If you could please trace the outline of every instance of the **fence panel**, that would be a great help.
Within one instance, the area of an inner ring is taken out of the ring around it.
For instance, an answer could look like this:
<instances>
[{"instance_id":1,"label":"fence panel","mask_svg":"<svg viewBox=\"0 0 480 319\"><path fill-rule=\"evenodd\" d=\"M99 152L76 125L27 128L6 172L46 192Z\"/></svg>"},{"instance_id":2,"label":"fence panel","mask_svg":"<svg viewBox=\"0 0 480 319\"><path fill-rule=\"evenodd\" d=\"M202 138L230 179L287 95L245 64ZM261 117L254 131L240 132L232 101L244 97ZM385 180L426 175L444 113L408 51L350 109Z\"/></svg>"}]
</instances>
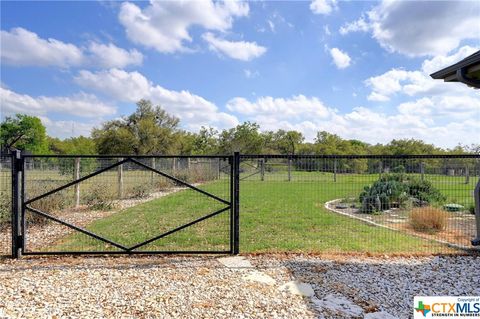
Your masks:
<instances>
[{"instance_id":1,"label":"fence panel","mask_svg":"<svg viewBox=\"0 0 480 319\"><path fill-rule=\"evenodd\" d=\"M25 211L23 216L24 242L23 254L91 253L184 253L228 253L232 251L231 216L231 156L210 157L190 156L127 156L123 157L107 156L24 156L25 191L24 196Z\"/></svg>"},{"instance_id":2,"label":"fence panel","mask_svg":"<svg viewBox=\"0 0 480 319\"><path fill-rule=\"evenodd\" d=\"M476 235L473 192L480 175L480 157L392 156L296 156L242 155L240 164L241 252L268 251L308 252L317 253L415 253L424 254L457 252L456 247L472 248L470 242Z\"/></svg>"}]
</instances>

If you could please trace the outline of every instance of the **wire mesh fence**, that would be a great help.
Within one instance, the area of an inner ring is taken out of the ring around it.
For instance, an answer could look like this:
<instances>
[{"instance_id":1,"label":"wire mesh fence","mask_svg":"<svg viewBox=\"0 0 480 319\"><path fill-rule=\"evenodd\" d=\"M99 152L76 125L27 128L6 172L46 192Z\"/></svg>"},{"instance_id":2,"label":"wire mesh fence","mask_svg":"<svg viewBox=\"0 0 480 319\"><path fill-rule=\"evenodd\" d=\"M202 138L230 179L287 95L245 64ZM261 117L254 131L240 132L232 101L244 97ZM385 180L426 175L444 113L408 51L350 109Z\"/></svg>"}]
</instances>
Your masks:
<instances>
[{"instance_id":1,"label":"wire mesh fence","mask_svg":"<svg viewBox=\"0 0 480 319\"><path fill-rule=\"evenodd\" d=\"M81 252L95 253L108 252L146 252L193 251L228 252L230 248L231 225L230 216L230 167L229 157L49 157L27 156L24 163L24 183L25 187L24 202L26 206L24 221L24 253ZM215 215L199 220L213 213ZM193 222L189 227L181 227Z\"/></svg>"},{"instance_id":2,"label":"wire mesh fence","mask_svg":"<svg viewBox=\"0 0 480 319\"><path fill-rule=\"evenodd\" d=\"M23 217L24 252L28 254L44 253L165 252L232 252L232 226L233 176L240 175L240 250L245 253L266 252L409 254L455 253L473 248L470 242L476 234L473 191L480 178L480 156L315 156L241 155L238 171L232 165L233 156L151 156L147 157L81 156L24 156L23 199L26 209ZM10 252L11 244L10 221L11 189L11 157L4 157L0 166L3 215L1 236L2 252Z\"/></svg>"},{"instance_id":3,"label":"wire mesh fence","mask_svg":"<svg viewBox=\"0 0 480 319\"><path fill-rule=\"evenodd\" d=\"M480 175L480 157L398 156L383 157L379 156L253 156L243 155L240 166L241 242L240 248L242 252L263 251L289 251L319 253L441 253L458 251L456 247L473 248L470 242L476 235L473 192Z\"/></svg>"},{"instance_id":4,"label":"wire mesh fence","mask_svg":"<svg viewBox=\"0 0 480 319\"><path fill-rule=\"evenodd\" d=\"M6 255L10 254L11 250L11 209L12 192L11 177L11 156L7 155L0 155L0 255Z\"/></svg>"}]
</instances>

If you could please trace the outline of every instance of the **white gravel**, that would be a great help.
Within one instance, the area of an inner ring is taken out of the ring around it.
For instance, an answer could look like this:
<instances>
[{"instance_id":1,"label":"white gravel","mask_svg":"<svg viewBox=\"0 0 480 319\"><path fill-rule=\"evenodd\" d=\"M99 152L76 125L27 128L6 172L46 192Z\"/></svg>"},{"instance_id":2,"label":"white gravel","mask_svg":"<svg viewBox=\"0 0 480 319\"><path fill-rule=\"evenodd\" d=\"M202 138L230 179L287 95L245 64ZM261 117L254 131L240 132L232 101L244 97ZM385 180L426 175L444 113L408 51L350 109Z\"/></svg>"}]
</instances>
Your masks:
<instances>
[{"instance_id":1,"label":"white gravel","mask_svg":"<svg viewBox=\"0 0 480 319\"><path fill-rule=\"evenodd\" d=\"M90 257L36 258L16 260L0 259L0 317L15 318L287 318L352 318L352 312L360 318L380 318L387 317L408 318L412 315L413 295L480 295L480 273L478 269L480 258L471 256L398 258L358 258L333 257L325 258L297 255L261 255L257 256L245 256L242 263L249 261L253 267L227 267L215 257ZM290 282L311 286L314 293L307 296L298 295L279 288Z\"/></svg>"}]
</instances>

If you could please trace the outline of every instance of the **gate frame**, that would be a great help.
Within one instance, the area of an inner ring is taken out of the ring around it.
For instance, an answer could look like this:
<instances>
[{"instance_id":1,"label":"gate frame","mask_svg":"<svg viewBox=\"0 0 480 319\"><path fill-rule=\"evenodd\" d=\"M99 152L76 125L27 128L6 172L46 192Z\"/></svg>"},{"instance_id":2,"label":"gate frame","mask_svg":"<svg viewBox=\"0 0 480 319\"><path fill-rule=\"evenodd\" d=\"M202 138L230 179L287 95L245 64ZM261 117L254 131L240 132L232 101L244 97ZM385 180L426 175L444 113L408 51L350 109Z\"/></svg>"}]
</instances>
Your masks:
<instances>
[{"instance_id":1,"label":"gate frame","mask_svg":"<svg viewBox=\"0 0 480 319\"><path fill-rule=\"evenodd\" d=\"M174 156L166 155L162 156L148 155L55 155L24 155L19 151L15 151L12 155L12 237L12 258L19 258L23 255L96 255L125 254L123 255L143 254L239 254L239 248L239 172L239 165L240 157L238 151L232 155L184 155ZM86 180L127 162L131 162L157 174L181 184L193 190L227 205L223 208L208 214L130 247L126 247L82 228L57 218L47 213L28 206L28 204ZM25 158L49 158L122 158L122 160L58 187L25 201ZM75 251L63 252L59 251L49 252L31 252L25 251L26 216L26 209L96 239L110 244L123 250L117 251ZM163 172L138 161L144 158L208 158L227 159L230 165L230 200L228 201L215 195L200 189L169 174ZM230 223L229 250L221 251L180 250L170 251L134 251L136 249L200 222L220 214L230 210Z\"/></svg>"}]
</instances>

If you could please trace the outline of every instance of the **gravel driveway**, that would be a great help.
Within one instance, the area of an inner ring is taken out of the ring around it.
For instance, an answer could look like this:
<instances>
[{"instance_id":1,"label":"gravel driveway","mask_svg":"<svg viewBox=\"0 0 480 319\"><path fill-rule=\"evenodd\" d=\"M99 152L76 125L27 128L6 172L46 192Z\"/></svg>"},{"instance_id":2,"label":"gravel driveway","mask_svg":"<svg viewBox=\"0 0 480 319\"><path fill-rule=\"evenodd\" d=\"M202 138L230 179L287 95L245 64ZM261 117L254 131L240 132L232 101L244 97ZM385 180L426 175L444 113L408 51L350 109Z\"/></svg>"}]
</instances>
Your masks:
<instances>
[{"instance_id":1,"label":"gravel driveway","mask_svg":"<svg viewBox=\"0 0 480 319\"><path fill-rule=\"evenodd\" d=\"M398 258L320 257L296 255L260 255L231 258L211 257L63 257L35 258L18 260L0 259L0 318L229 318L408 318L412 313L413 295L480 295L480 257L470 256Z\"/></svg>"}]
</instances>

